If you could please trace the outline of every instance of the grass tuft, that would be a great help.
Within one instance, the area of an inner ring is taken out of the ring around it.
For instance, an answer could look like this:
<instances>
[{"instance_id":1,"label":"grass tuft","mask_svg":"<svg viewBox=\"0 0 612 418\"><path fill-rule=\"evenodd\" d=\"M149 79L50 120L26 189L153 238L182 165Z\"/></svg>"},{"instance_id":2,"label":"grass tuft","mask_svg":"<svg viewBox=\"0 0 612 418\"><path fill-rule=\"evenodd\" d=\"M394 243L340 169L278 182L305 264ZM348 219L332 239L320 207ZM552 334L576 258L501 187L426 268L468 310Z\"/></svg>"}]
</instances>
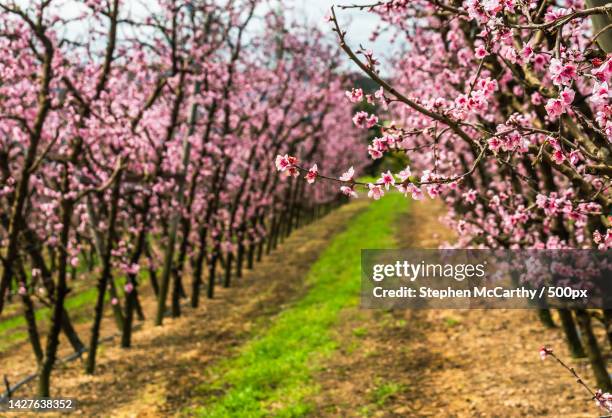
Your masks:
<instances>
[{"instance_id":1,"label":"grass tuft","mask_svg":"<svg viewBox=\"0 0 612 418\"><path fill-rule=\"evenodd\" d=\"M407 209L406 200L402 195L390 194L383 199L370 205L365 211L350 221L346 230L335 237L316 263L311 268L307 276L308 291L304 297L278 315L268 329L242 347L237 356L221 363L213 370L210 382L200 386L199 391L204 400L204 406L186 413L203 417L300 417L312 412L313 406L310 400L319 389L313 379L313 374L337 347L331 331L339 319L339 313L344 307L358 305L360 288L360 260L361 248L392 248L395 244L392 227L395 217Z\"/></svg>"}]
</instances>

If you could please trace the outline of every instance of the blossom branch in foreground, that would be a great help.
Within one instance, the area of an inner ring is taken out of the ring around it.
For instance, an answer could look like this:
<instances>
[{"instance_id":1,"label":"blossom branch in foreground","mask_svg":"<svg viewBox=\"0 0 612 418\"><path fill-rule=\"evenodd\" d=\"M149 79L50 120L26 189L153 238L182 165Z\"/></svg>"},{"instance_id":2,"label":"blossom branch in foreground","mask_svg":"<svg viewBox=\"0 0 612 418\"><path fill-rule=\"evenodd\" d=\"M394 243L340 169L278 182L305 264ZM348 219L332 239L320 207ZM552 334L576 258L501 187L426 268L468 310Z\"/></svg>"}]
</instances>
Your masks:
<instances>
[{"instance_id":1,"label":"blossom branch in foreground","mask_svg":"<svg viewBox=\"0 0 612 418\"><path fill-rule=\"evenodd\" d=\"M557 363L570 372L578 384L582 386L589 394L599 407L603 409L608 413L612 414L612 394L604 392L600 390L593 391L584 381L580 375L576 372L574 368L569 366L554 354L553 350L544 346L539 349L540 358L544 361L547 357L551 357L557 361Z\"/></svg>"}]
</instances>

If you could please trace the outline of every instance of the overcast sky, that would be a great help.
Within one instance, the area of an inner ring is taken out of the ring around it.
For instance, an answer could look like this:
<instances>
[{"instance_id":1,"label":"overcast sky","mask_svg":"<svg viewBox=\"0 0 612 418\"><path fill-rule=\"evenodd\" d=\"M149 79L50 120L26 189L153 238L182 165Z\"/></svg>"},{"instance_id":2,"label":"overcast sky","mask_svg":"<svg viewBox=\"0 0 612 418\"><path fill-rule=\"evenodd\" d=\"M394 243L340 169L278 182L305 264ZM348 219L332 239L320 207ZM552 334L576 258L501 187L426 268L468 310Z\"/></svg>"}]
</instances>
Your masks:
<instances>
[{"instance_id":1,"label":"overcast sky","mask_svg":"<svg viewBox=\"0 0 612 418\"><path fill-rule=\"evenodd\" d=\"M384 34L379 37L374 43L368 39L379 22L378 17L374 14L356 9L342 10L336 7L336 13L343 29L347 30L347 41L351 47L356 48L362 45L366 48L374 50L378 58L384 59L384 55L393 48L390 37ZM373 0L282 0L281 4L291 11L289 15L302 22L306 19L309 23L319 26L324 32L333 36L330 23L323 20L332 5L372 4ZM145 7L151 6L154 11L157 1L137 0L123 0L123 7L129 9L131 15L136 16L144 14ZM82 0L57 0L55 4L62 5L62 15L66 18L77 16L83 9ZM70 33L75 34L91 29L81 24L77 24L70 27ZM41 0L14 0L23 7L27 7ZM13 0L0 0L0 2L9 2Z\"/></svg>"},{"instance_id":2,"label":"overcast sky","mask_svg":"<svg viewBox=\"0 0 612 418\"><path fill-rule=\"evenodd\" d=\"M378 25L379 19L376 15L365 10L353 9L342 10L336 7L336 14L341 24L344 28L348 30L347 38L351 46L356 46L360 45L378 52L382 52L389 49L391 45L388 36L382 35L376 42L372 43L369 39L372 32ZM290 0L285 2L293 4L297 13L306 17L313 23L318 25L329 32L331 25L323 20L332 5L367 4L374 3L371 0Z\"/></svg>"}]
</instances>

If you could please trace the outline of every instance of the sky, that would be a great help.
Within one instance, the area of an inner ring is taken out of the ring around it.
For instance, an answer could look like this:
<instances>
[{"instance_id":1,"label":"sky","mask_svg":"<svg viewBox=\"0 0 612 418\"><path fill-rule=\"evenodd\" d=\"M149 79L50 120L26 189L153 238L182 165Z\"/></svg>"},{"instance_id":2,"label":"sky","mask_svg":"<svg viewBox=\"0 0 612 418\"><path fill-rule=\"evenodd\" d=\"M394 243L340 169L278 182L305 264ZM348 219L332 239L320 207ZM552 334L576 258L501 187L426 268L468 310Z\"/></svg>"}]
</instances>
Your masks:
<instances>
[{"instance_id":1,"label":"sky","mask_svg":"<svg viewBox=\"0 0 612 418\"><path fill-rule=\"evenodd\" d=\"M342 10L336 7L336 14L343 28L347 30L347 40L351 46L355 47L361 45L376 52L382 52L387 51L392 47L389 37L384 34L379 37L375 42L371 42L369 38L372 32L378 25L379 19L376 15L365 10L353 9ZM305 16L311 23L316 24L326 31L331 31L329 23L323 20L332 5L372 4L374 0L291 0L286 3L293 4L297 14Z\"/></svg>"},{"instance_id":2,"label":"sky","mask_svg":"<svg viewBox=\"0 0 612 418\"><path fill-rule=\"evenodd\" d=\"M384 54L395 48L390 41L390 35L383 33L374 43L368 39L379 22L379 18L366 10L353 9L343 10L336 7L336 14L343 29L347 30L347 43L355 49L361 45L374 51L376 56L384 62ZM374 0L280 0L282 5L287 7L290 16L301 22L305 19L310 23L316 25L331 36L335 36L332 32L330 23L325 21L325 17L332 5L372 4ZM144 13L145 8L143 5L154 7L157 1L139 0L123 0L123 6L129 8L131 16L137 16ZM56 0L58 4L63 4L63 11L62 15L66 18L76 16L83 8L82 0ZM0 0L8 3L14 1L22 7L27 7L37 3L41 0ZM70 31L78 37L78 32L84 32L90 29L78 23L70 27Z\"/></svg>"}]
</instances>

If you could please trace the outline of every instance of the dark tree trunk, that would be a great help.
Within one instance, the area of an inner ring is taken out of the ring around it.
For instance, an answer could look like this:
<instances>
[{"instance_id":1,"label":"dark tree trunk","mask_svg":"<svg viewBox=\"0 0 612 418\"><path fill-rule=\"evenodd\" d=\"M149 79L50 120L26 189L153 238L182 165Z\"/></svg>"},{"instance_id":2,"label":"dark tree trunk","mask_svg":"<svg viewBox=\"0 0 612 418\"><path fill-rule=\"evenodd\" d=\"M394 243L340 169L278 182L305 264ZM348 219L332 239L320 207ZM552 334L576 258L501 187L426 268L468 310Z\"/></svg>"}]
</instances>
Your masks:
<instances>
[{"instance_id":1,"label":"dark tree trunk","mask_svg":"<svg viewBox=\"0 0 612 418\"><path fill-rule=\"evenodd\" d=\"M121 348L129 348L131 345L132 328L133 320L133 314L135 307L136 289L134 286L134 289L126 295L125 314L124 326L121 338Z\"/></svg>"},{"instance_id":2,"label":"dark tree trunk","mask_svg":"<svg viewBox=\"0 0 612 418\"><path fill-rule=\"evenodd\" d=\"M29 339L38 365L41 366L44 358L44 356L39 334L36 322L33 304L30 297L27 293L21 296L21 297L24 308L24 316L26 320L28 332Z\"/></svg>"},{"instance_id":3,"label":"dark tree trunk","mask_svg":"<svg viewBox=\"0 0 612 418\"><path fill-rule=\"evenodd\" d=\"M247 264L247 269L251 270L254 266L255 256L256 245L255 243L251 241L249 245L248 251Z\"/></svg>"},{"instance_id":4,"label":"dark tree trunk","mask_svg":"<svg viewBox=\"0 0 612 418\"><path fill-rule=\"evenodd\" d=\"M197 257L195 263L192 285L191 306L196 309L199 305L200 288L202 281L204 262L206 259L207 252L206 249L206 239L207 231L205 228L201 228L199 232L199 248Z\"/></svg>"},{"instance_id":5,"label":"dark tree trunk","mask_svg":"<svg viewBox=\"0 0 612 418\"><path fill-rule=\"evenodd\" d=\"M26 292L21 295L21 299L24 310L24 317L26 321L29 340L33 350L38 366L41 367L44 357L44 355L41 343L35 316L34 306L29 294ZM27 287L29 284L22 263L19 269L19 276L23 286Z\"/></svg>"},{"instance_id":6,"label":"dark tree trunk","mask_svg":"<svg viewBox=\"0 0 612 418\"><path fill-rule=\"evenodd\" d=\"M603 310L604 316L604 322L606 330L606 333L611 350L612 348L612 310L610 309L605 309Z\"/></svg>"},{"instance_id":7,"label":"dark tree trunk","mask_svg":"<svg viewBox=\"0 0 612 418\"><path fill-rule=\"evenodd\" d=\"M608 392L612 391L612 382L607 370L605 361L603 357L596 338L592 329L591 318L588 312L582 309L577 309L575 312L576 318L583 337L584 345L597 383L597 387L604 392Z\"/></svg>"},{"instance_id":8,"label":"dark tree trunk","mask_svg":"<svg viewBox=\"0 0 612 418\"><path fill-rule=\"evenodd\" d=\"M558 311L562 326L566 337L566 341L572 357L577 358L582 358L586 356L581 342L576 330L576 327L571 311L567 309L559 309Z\"/></svg>"},{"instance_id":9,"label":"dark tree trunk","mask_svg":"<svg viewBox=\"0 0 612 418\"><path fill-rule=\"evenodd\" d=\"M225 272L224 276L224 280L223 284L225 288L229 288L231 284L232 267L233 263L233 259L234 255L231 251L227 253L226 258Z\"/></svg>"},{"instance_id":10,"label":"dark tree trunk","mask_svg":"<svg viewBox=\"0 0 612 418\"><path fill-rule=\"evenodd\" d=\"M541 308L543 309L538 309L538 316L542 324L547 328L555 328L556 326L553 320L550 310L547 308Z\"/></svg>"},{"instance_id":11,"label":"dark tree trunk","mask_svg":"<svg viewBox=\"0 0 612 418\"><path fill-rule=\"evenodd\" d=\"M236 277L241 279L242 275L242 269L244 261L245 251L245 247L243 243L242 242L242 237L239 236L238 239L239 240L238 245L237 255L236 266Z\"/></svg>"},{"instance_id":12,"label":"dark tree trunk","mask_svg":"<svg viewBox=\"0 0 612 418\"><path fill-rule=\"evenodd\" d=\"M153 251L150 247L150 245L146 240L144 250L147 257L149 266L148 268L149 276L154 293L157 298L159 291L159 287L156 270L154 267L155 263L153 261Z\"/></svg>"},{"instance_id":13,"label":"dark tree trunk","mask_svg":"<svg viewBox=\"0 0 612 418\"><path fill-rule=\"evenodd\" d=\"M96 353L99 340L100 327L103 315L106 290L111 276L111 259L113 244L115 240L115 229L121 181L121 171L116 179L113 188L111 199L111 211L109 215L109 224L107 232L107 238L102 261L103 265L103 270L98 281L98 292L92 329L90 338L89 353L86 364L85 370L87 374L93 374L95 370Z\"/></svg>"},{"instance_id":14,"label":"dark tree trunk","mask_svg":"<svg viewBox=\"0 0 612 418\"><path fill-rule=\"evenodd\" d=\"M171 309L172 317L175 318L179 317L181 314L180 302L181 294L185 291L181 292L182 288L182 283L180 275L177 269L174 269L173 280L173 287L171 301Z\"/></svg>"},{"instance_id":15,"label":"dark tree trunk","mask_svg":"<svg viewBox=\"0 0 612 418\"><path fill-rule=\"evenodd\" d=\"M72 324L68 315L68 313L64 308L62 319L62 330L68 339L75 352L80 353L85 352L85 346L78 336Z\"/></svg>"},{"instance_id":16,"label":"dark tree trunk","mask_svg":"<svg viewBox=\"0 0 612 418\"><path fill-rule=\"evenodd\" d=\"M207 292L207 297L211 300L214 296L214 292L216 277L216 271L218 256L219 248L215 247L212 254L209 266L209 276Z\"/></svg>"},{"instance_id":17,"label":"dark tree trunk","mask_svg":"<svg viewBox=\"0 0 612 418\"><path fill-rule=\"evenodd\" d=\"M70 222L73 210L73 202L70 200L62 200L62 224L63 226L60 238L58 274L58 281L55 289L54 304L51 325L46 344L45 357L39 372L38 391L38 397L50 397L50 383L51 373L56 359L57 351L59 344L59 336L64 314L64 301L67 290L67 285L66 281L67 271L68 246L70 226ZM69 177L66 166L63 180L63 190L69 190Z\"/></svg>"}]
</instances>

